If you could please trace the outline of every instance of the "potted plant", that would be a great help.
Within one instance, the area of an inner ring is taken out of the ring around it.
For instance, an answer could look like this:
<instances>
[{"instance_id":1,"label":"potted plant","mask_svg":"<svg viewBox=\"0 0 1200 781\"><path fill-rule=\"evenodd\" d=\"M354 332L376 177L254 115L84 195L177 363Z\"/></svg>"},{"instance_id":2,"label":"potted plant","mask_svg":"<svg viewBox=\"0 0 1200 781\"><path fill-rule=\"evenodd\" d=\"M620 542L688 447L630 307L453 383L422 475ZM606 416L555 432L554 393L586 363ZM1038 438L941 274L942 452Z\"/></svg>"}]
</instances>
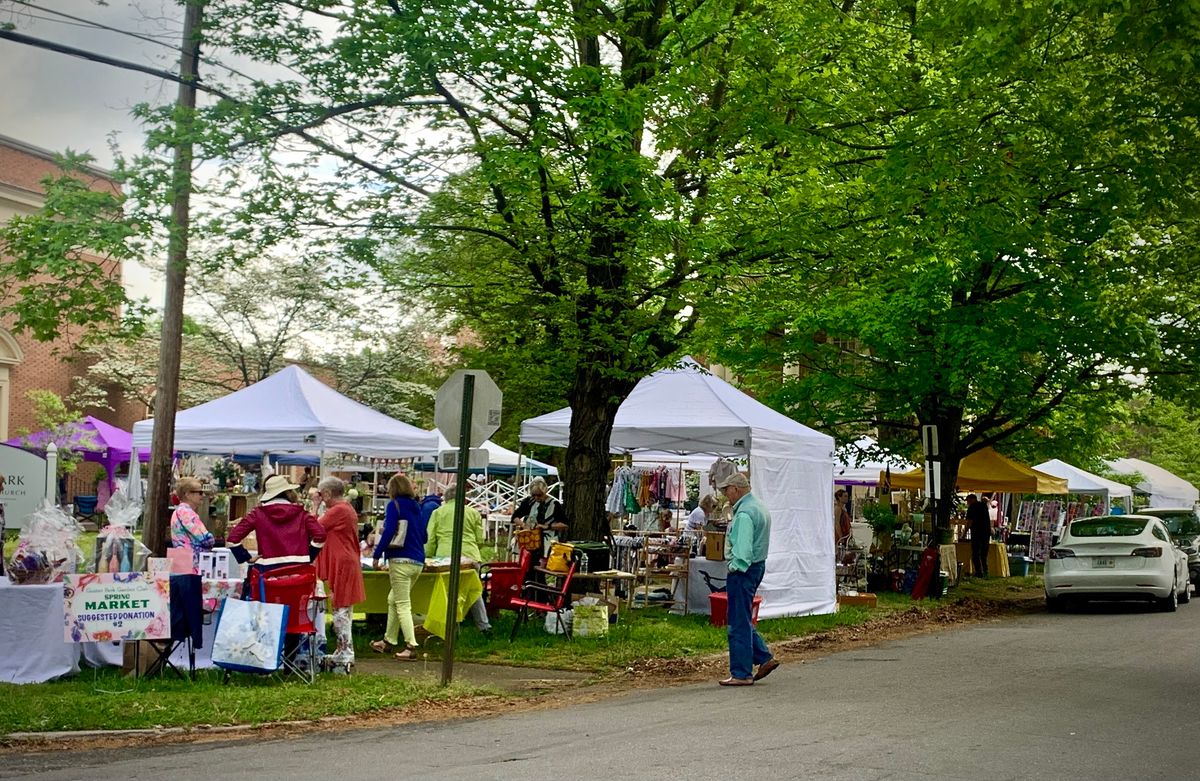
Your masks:
<instances>
[{"instance_id":1,"label":"potted plant","mask_svg":"<svg viewBox=\"0 0 1200 781\"><path fill-rule=\"evenodd\" d=\"M878 502L863 504L862 514L866 522L872 527L875 540L875 547L879 550L885 550L889 547L896 524L896 516L890 505Z\"/></svg>"}]
</instances>

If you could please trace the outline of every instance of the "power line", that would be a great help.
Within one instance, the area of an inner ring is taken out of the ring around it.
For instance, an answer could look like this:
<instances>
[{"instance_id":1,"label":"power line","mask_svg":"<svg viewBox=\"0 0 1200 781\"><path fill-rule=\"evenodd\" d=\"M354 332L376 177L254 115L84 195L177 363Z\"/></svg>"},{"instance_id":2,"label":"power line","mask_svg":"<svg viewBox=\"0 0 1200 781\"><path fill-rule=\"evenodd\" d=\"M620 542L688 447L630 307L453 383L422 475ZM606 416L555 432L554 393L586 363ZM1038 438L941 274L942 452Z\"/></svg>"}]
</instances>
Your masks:
<instances>
[{"instance_id":1,"label":"power line","mask_svg":"<svg viewBox=\"0 0 1200 781\"><path fill-rule=\"evenodd\" d=\"M15 4L23 6L57 16L63 19L51 19L44 17L32 17L64 24L63 18L78 23L74 26L89 27L123 35L177 51L177 46L147 35L114 27L92 20L70 14L33 3L26 0L10 0Z\"/></svg>"}]
</instances>

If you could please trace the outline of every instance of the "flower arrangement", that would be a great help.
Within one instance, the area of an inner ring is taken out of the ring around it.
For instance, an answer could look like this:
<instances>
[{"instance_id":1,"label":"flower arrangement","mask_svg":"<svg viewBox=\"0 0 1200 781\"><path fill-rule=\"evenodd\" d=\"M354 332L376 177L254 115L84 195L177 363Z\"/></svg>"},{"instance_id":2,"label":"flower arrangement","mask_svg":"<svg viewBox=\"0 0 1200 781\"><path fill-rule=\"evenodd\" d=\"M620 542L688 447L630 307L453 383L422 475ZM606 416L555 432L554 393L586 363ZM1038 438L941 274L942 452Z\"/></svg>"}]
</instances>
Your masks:
<instances>
[{"instance_id":1,"label":"flower arrangement","mask_svg":"<svg viewBox=\"0 0 1200 781\"><path fill-rule=\"evenodd\" d=\"M223 485L236 477L238 473L238 467L231 459L221 458L215 461L211 468L211 475L219 484Z\"/></svg>"}]
</instances>

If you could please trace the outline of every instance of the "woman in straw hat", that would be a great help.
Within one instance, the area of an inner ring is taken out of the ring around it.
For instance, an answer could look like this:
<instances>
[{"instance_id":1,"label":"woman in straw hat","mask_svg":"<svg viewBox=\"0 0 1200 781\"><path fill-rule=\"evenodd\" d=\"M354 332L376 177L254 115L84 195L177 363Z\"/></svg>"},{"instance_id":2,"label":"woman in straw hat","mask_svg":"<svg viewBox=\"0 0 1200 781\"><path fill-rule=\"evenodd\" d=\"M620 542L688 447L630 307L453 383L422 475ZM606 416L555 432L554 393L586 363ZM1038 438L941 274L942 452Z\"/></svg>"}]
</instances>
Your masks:
<instances>
[{"instance_id":1,"label":"woman in straw hat","mask_svg":"<svg viewBox=\"0 0 1200 781\"><path fill-rule=\"evenodd\" d=\"M253 560L254 565L266 569L291 564L308 563L314 560L326 541L326 531L317 519L299 504L298 485L291 483L284 475L273 475L265 481L259 505L249 512L228 535L227 541L236 560L243 563L251 560L251 555L241 543L250 533L254 533L257 541L257 556Z\"/></svg>"}]
</instances>

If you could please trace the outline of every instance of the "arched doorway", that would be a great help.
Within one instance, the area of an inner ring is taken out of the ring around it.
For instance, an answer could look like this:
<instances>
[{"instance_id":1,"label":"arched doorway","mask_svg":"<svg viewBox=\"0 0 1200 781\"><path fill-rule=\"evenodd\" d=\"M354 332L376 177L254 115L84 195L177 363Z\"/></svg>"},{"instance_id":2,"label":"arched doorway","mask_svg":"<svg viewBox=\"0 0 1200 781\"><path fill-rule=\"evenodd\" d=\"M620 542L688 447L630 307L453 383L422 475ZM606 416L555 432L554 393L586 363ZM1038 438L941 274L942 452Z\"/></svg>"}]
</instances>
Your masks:
<instances>
[{"instance_id":1,"label":"arched doorway","mask_svg":"<svg viewBox=\"0 0 1200 781\"><path fill-rule=\"evenodd\" d=\"M7 330L0 328L0 440L5 440L9 438L10 395L10 368L19 364L23 359L23 352L15 339Z\"/></svg>"}]
</instances>

